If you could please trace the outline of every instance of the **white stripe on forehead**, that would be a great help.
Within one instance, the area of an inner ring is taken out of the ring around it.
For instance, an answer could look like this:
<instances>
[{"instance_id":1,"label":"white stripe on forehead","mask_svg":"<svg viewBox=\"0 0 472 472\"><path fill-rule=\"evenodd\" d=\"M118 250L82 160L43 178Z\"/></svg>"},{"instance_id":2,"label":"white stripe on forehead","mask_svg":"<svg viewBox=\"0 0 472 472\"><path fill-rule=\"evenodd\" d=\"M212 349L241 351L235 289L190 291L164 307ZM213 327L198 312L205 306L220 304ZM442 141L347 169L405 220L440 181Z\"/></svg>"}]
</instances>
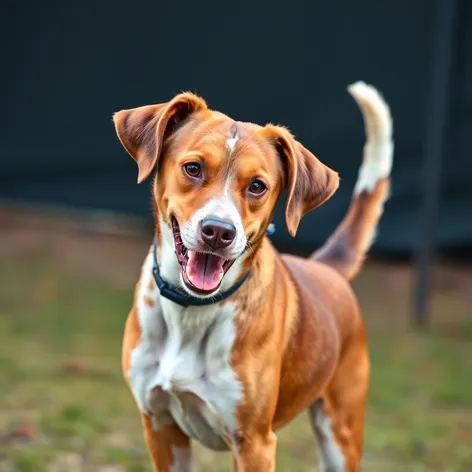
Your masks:
<instances>
[{"instance_id":1,"label":"white stripe on forehead","mask_svg":"<svg viewBox=\"0 0 472 472\"><path fill-rule=\"evenodd\" d=\"M234 152L236 145L237 141L238 141L240 136L238 127L236 123L233 123L230 129L230 137L226 140L225 144L230 153Z\"/></svg>"},{"instance_id":2,"label":"white stripe on forehead","mask_svg":"<svg viewBox=\"0 0 472 472\"><path fill-rule=\"evenodd\" d=\"M226 140L225 144L230 156L234 151L237 143L240 137L240 133L237 124L233 123L231 126L229 133L230 137ZM234 171L230 163L228 170L228 175L227 173L223 194L224 197L228 197L230 188L232 183L234 179Z\"/></svg>"},{"instance_id":3,"label":"white stripe on forehead","mask_svg":"<svg viewBox=\"0 0 472 472\"><path fill-rule=\"evenodd\" d=\"M234 180L235 175L235 171L230 167L227 174L224 187L223 194L224 197L229 197L229 194L231 186Z\"/></svg>"}]
</instances>

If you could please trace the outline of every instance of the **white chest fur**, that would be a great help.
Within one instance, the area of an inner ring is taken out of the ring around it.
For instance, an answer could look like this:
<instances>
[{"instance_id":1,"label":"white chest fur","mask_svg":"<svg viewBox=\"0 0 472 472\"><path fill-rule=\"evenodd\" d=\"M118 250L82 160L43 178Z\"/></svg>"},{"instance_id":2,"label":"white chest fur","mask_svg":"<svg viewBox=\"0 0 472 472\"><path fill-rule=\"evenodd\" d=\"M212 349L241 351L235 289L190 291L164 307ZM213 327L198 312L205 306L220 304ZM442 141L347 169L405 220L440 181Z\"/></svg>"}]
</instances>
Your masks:
<instances>
[{"instance_id":1,"label":"white chest fur","mask_svg":"<svg viewBox=\"0 0 472 472\"><path fill-rule=\"evenodd\" d=\"M129 376L133 394L140 409L151 416L156 429L167 421L175 421L186 434L211 448L220 449L225 446L222 436L230 440L236 426L235 417L236 405L242 395L240 383L231 368L229 361L235 335L233 320L235 309L234 303L183 308L161 297L152 280L152 257L150 253L144 262L137 304L138 319L142 334L140 342L131 355Z\"/></svg>"}]
</instances>

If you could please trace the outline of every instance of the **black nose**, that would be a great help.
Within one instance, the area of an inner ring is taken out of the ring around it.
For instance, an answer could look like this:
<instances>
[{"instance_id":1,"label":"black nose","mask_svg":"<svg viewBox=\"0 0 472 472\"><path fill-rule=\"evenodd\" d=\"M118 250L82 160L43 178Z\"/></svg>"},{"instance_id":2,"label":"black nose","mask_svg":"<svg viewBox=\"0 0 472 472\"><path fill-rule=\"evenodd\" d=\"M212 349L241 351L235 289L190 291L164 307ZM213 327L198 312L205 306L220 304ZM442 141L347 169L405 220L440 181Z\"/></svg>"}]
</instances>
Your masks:
<instances>
[{"instance_id":1,"label":"black nose","mask_svg":"<svg viewBox=\"0 0 472 472\"><path fill-rule=\"evenodd\" d=\"M227 247L233 242L236 236L236 227L230 222L226 221L214 216L208 216L201 221L201 235L204 242L213 249L219 249Z\"/></svg>"}]
</instances>

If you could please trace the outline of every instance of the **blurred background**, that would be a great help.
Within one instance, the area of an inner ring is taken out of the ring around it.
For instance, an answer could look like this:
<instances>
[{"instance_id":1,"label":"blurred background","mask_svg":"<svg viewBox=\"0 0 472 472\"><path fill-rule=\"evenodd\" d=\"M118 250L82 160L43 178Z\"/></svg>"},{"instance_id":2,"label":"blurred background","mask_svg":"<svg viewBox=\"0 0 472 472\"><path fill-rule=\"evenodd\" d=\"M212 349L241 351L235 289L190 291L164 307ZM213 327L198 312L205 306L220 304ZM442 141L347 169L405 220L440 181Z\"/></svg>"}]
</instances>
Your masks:
<instances>
[{"instance_id":1,"label":"blurred background","mask_svg":"<svg viewBox=\"0 0 472 472\"><path fill-rule=\"evenodd\" d=\"M0 183L0 471L109 472L150 471L136 407L120 376L120 339L141 263L153 236L149 184L136 185L137 168L116 139L111 117L119 109L166 101L184 89L201 94L213 108L242 121L286 124L302 143L342 176L340 190L326 205L304 218L295 241L284 229L281 207L276 211L274 244L283 251L305 254L318 247L342 219L348 205L361 160L364 137L362 117L345 86L362 79L381 89L392 109L395 131L395 158L391 193L368 264L354 283L366 321L373 367L366 421L364 471L472 471L472 169L470 137L472 122L472 4L466 0L327 1L155 2L96 1L74 2L20 0L2 7L2 92ZM280 433L277 471L315 471L317 447L303 415ZM229 471L229 457L195 448L201 470Z\"/></svg>"}]
</instances>

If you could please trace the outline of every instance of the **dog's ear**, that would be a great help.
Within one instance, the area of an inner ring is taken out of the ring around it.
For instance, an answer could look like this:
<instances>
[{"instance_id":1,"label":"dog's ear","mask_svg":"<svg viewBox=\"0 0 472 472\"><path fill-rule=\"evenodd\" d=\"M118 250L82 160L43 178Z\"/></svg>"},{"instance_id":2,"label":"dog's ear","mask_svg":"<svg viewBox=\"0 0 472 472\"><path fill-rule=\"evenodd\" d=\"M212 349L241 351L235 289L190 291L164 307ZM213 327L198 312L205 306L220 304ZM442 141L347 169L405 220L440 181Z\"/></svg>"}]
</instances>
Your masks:
<instances>
[{"instance_id":1,"label":"dog's ear","mask_svg":"<svg viewBox=\"0 0 472 472\"><path fill-rule=\"evenodd\" d=\"M282 160L285 170L285 187L287 191L287 196L285 206L285 220L288 231L291 236L295 236L301 219L303 215L319 206L329 199L337 189L339 184L339 178L337 173L319 161L314 155L298 142L288 130L282 127L271 125L267 125L262 131L275 147Z\"/></svg>"},{"instance_id":2,"label":"dog's ear","mask_svg":"<svg viewBox=\"0 0 472 472\"><path fill-rule=\"evenodd\" d=\"M196 95L189 93L181 93L169 102L155 105L144 106L132 109L119 111L113 116L116 132L123 146L136 162L138 166L138 183L143 182L151 173L157 164L162 150L164 139L177 130L180 125L193 113L208 109L205 101Z\"/></svg>"}]
</instances>

